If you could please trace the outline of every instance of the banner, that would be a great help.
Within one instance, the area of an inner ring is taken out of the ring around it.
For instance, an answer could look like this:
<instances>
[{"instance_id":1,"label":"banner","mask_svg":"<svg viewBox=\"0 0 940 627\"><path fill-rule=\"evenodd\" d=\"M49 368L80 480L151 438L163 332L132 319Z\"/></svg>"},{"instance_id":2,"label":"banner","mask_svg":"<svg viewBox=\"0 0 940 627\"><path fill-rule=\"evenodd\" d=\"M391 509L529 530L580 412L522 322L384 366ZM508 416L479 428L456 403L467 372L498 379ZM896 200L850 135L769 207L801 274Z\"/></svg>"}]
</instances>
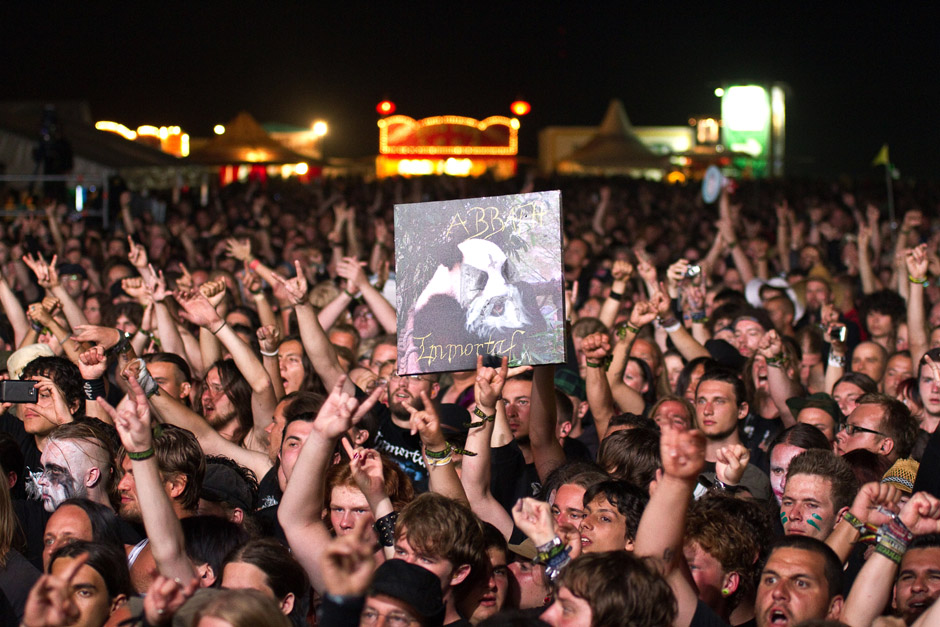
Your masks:
<instances>
[{"instance_id":1,"label":"banner","mask_svg":"<svg viewBox=\"0 0 940 627\"><path fill-rule=\"evenodd\" d=\"M402 375L475 369L477 355L509 358L511 366L562 363L565 359L564 322L564 296L560 191L516 195L395 205L395 239L398 329L398 373Z\"/></svg>"}]
</instances>

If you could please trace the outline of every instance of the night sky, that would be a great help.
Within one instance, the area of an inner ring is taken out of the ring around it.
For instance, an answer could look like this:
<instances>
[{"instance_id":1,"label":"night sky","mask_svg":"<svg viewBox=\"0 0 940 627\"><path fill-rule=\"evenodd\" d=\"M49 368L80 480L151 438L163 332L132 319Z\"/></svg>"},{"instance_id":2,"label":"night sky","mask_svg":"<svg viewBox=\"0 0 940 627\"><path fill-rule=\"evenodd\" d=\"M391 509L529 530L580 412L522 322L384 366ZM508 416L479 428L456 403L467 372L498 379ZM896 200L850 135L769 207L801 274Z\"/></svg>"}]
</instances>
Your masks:
<instances>
[{"instance_id":1,"label":"night sky","mask_svg":"<svg viewBox=\"0 0 940 627\"><path fill-rule=\"evenodd\" d=\"M377 153L376 103L386 97L396 102L397 112L417 118L443 113L480 117L509 113L509 104L519 96L532 103L532 112L522 120L521 153L536 156L538 128L551 125L596 125L613 97L621 98L634 125L683 125L692 114L720 112L714 88L726 80L784 81L792 89L787 105L788 172L801 175L873 174L869 163L883 143L890 143L892 159L903 175L937 178L940 27L918 7L862 9L802 3L734 3L734 8L717 8L715 3L658 3L657 7L600 2L481 3L349 2L262 3L170 2L74 3L24 2L0 8L3 100L88 100L95 118L116 120L133 128L140 124L179 125L192 135L211 135L211 128L246 109L261 122L274 121L306 126L319 117L331 125L325 148L328 156L356 157Z\"/></svg>"}]
</instances>

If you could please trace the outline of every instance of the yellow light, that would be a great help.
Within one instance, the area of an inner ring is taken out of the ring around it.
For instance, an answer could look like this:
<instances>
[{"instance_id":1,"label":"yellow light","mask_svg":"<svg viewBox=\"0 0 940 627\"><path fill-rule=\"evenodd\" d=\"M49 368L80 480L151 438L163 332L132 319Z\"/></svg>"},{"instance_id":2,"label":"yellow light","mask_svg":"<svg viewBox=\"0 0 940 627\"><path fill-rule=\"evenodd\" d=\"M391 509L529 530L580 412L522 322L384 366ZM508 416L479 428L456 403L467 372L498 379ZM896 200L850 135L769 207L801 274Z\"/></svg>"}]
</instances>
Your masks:
<instances>
[{"instance_id":1,"label":"yellow light","mask_svg":"<svg viewBox=\"0 0 940 627\"><path fill-rule=\"evenodd\" d=\"M327 122L320 120L317 121L312 124L312 130L315 137L321 137L327 134L328 130Z\"/></svg>"},{"instance_id":2,"label":"yellow light","mask_svg":"<svg viewBox=\"0 0 940 627\"><path fill-rule=\"evenodd\" d=\"M510 127L513 129L518 130L520 127L520 123L518 119L514 118L513 117L510 121Z\"/></svg>"},{"instance_id":3,"label":"yellow light","mask_svg":"<svg viewBox=\"0 0 940 627\"><path fill-rule=\"evenodd\" d=\"M469 159L457 159L452 157L445 160L444 173L453 176L469 176L472 166L472 161Z\"/></svg>"},{"instance_id":4,"label":"yellow light","mask_svg":"<svg viewBox=\"0 0 940 627\"><path fill-rule=\"evenodd\" d=\"M182 157L188 156L190 151L190 137L188 133L182 133L181 137L180 146L180 152Z\"/></svg>"},{"instance_id":5,"label":"yellow light","mask_svg":"<svg viewBox=\"0 0 940 627\"><path fill-rule=\"evenodd\" d=\"M167 127L160 127L159 132L159 136L161 140L163 140L167 139L169 133Z\"/></svg>"},{"instance_id":6,"label":"yellow light","mask_svg":"<svg viewBox=\"0 0 940 627\"><path fill-rule=\"evenodd\" d=\"M381 115L389 115L394 113L396 107L394 103L388 100L384 100L378 104L376 108L377 112Z\"/></svg>"},{"instance_id":7,"label":"yellow light","mask_svg":"<svg viewBox=\"0 0 940 627\"><path fill-rule=\"evenodd\" d=\"M135 140L137 137L137 133L129 129L122 124L109 121L99 121L94 125L97 130L113 132L118 134L129 140Z\"/></svg>"},{"instance_id":8,"label":"yellow light","mask_svg":"<svg viewBox=\"0 0 940 627\"><path fill-rule=\"evenodd\" d=\"M682 172L676 171L672 171L667 176L667 181L673 184L682 183L686 181L686 176Z\"/></svg>"},{"instance_id":9,"label":"yellow light","mask_svg":"<svg viewBox=\"0 0 940 627\"><path fill-rule=\"evenodd\" d=\"M521 116L528 114L531 110L531 106L527 101L519 100L512 103L510 108L512 112L516 115Z\"/></svg>"},{"instance_id":10,"label":"yellow light","mask_svg":"<svg viewBox=\"0 0 940 627\"><path fill-rule=\"evenodd\" d=\"M725 92L724 88L719 87L717 88L716 88L714 92L715 96L720 98L724 96Z\"/></svg>"},{"instance_id":11,"label":"yellow light","mask_svg":"<svg viewBox=\"0 0 940 627\"><path fill-rule=\"evenodd\" d=\"M262 162L267 160L268 154L263 150L252 150L247 152L245 156L245 160L251 162Z\"/></svg>"},{"instance_id":12,"label":"yellow light","mask_svg":"<svg viewBox=\"0 0 940 627\"><path fill-rule=\"evenodd\" d=\"M213 130L216 135L220 135L224 134L226 130L224 126L224 125L219 124L214 126Z\"/></svg>"},{"instance_id":13,"label":"yellow light","mask_svg":"<svg viewBox=\"0 0 940 627\"><path fill-rule=\"evenodd\" d=\"M377 121L380 131L380 154L407 154L469 156L474 155L510 156L518 154L518 129L513 127L511 119L504 116L492 116L482 120L461 116L438 116L417 120L401 114ZM417 130L430 126L448 124L474 127L481 132L494 125L504 125L510 128L508 146L389 146L388 139L389 127L398 124Z\"/></svg>"},{"instance_id":14,"label":"yellow light","mask_svg":"<svg viewBox=\"0 0 940 627\"><path fill-rule=\"evenodd\" d=\"M299 175L304 175L308 173L309 167L307 163L302 163L295 165L294 171Z\"/></svg>"},{"instance_id":15,"label":"yellow light","mask_svg":"<svg viewBox=\"0 0 940 627\"><path fill-rule=\"evenodd\" d=\"M771 112L767 92L764 87L756 85L731 86L722 102L722 119L731 131L764 131L770 119Z\"/></svg>"},{"instance_id":16,"label":"yellow light","mask_svg":"<svg viewBox=\"0 0 940 627\"><path fill-rule=\"evenodd\" d=\"M157 127L150 125L144 125L137 128L138 135L149 136L154 136L159 137L159 130Z\"/></svg>"}]
</instances>

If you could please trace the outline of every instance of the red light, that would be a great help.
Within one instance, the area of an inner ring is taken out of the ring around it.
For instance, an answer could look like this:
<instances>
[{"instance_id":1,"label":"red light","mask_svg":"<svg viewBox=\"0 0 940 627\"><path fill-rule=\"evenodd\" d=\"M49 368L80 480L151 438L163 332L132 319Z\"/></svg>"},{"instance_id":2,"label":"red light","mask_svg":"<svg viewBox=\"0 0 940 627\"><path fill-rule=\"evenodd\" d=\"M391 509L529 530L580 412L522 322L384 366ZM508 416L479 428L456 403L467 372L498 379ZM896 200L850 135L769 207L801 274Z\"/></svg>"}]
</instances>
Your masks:
<instances>
[{"instance_id":1,"label":"red light","mask_svg":"<svg viewBox=\"0 0 940 627\"><path fill-rule=\"evenodd\" d=\"M396 107L394 103L388 100L384 100L378 104L376 108L377 112L381 115L389 115L394 113Z\"/></svg>"},{"instance_id":2,"label":"red light","mask_svg":"<svg viewBox=\"0 0 940 627\"><path fill-rule=\"evenodd\" d=\"M519 100L511 103L511 110L514 114L519 116L523 116L527 114L531 111L531 107L529 103L523 100Z\"/></svg>"}]
</instances>

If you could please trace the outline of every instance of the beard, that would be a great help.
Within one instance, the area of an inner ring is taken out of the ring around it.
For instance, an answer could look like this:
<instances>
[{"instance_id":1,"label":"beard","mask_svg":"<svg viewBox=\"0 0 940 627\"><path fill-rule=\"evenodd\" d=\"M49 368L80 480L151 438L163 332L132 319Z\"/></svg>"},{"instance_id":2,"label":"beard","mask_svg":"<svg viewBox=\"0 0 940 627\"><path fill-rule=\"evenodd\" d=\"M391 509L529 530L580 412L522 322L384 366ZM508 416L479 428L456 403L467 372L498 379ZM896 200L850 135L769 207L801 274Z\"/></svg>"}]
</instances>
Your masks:
<instances>
[{"instance_id":1,"label":"beard","mask_svg":"<svg viewBox=\"0 0 940 627\"><path fill-rule=\"evenodd\" d=\"M223 414L217 408L207 416L206 419L210 426L217 431L222 429L227 426L230 422L236 418L236 414L234 411Z\"/></svg>"}]
</instances>

